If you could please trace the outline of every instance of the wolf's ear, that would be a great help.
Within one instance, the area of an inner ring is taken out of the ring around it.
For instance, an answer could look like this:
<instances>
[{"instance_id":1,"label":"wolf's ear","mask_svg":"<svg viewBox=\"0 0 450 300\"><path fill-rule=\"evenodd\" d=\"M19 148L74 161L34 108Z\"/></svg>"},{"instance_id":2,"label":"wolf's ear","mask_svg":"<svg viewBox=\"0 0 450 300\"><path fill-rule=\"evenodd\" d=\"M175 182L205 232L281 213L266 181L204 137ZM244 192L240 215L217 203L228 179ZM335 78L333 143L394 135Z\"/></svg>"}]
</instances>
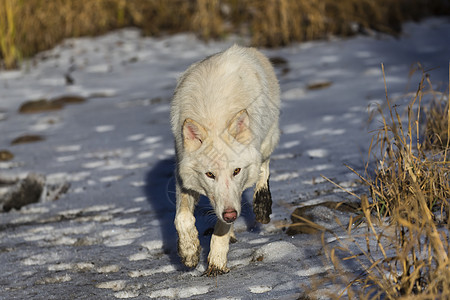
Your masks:
<instances>
[{"instance_id":1,"label":"wolf's ear","mask_svg":"<svg viewBox=\"0 0 450 300\"><path fill-rule=\"evenodd\" d=\"M201 145L207 136L207 133L204 127L195 121L191 119L187 118L184 122L183 127L183 132L184 146L187 152L191 152L197 150Z\"/></svg>"},{"instance_id":2,"label":"wolf's ear","mask_svg":"<svg viewBox=\"0 0 450 300\"><path fill-rule=\"evenodd\" d=\"M229 134L236 139L239 143L244 144L249 144L252 138L252 134L249 125L250 122L248 113L246 109L244 109L239 112L229 121L228 130Z\"/></svg>"}]
</instances>

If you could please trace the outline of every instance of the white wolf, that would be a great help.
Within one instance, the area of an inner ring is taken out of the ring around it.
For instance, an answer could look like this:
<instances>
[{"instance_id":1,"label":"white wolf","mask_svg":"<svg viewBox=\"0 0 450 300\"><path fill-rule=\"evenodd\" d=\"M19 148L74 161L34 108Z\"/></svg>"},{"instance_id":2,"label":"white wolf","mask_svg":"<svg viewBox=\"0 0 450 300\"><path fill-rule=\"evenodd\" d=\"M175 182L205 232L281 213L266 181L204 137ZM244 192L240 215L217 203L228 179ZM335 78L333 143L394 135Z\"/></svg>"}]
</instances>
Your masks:
<instances>
[{"instance_id":1,"label":"white wolf","mask_svg":"<svg viewBox=\"0 0 450 300\"><path fill-rule=\"evenodd\" d=\"M264 55L255 49L242 47L235 45L225 51L209 57L189 67L179 80L173 98L171 108L171 123L175 141L177 161L176 208L175 224L178 234L178 251L183 263L189 267L194 267L199 263L200 247L197 230L195 226L194 209L200 194L207 195L218 218L211 241L211 247L208 259L207 275L215 275L228 272L227 257L230 239L234 243L233 223L241 213L241 195L244 190L256 184L253 200L253 208L257 222L268 223L270 219L272 201L268 183L269 175L269 158L279 139L279 86L272 65Z\"/></svg>"}]
</instances>

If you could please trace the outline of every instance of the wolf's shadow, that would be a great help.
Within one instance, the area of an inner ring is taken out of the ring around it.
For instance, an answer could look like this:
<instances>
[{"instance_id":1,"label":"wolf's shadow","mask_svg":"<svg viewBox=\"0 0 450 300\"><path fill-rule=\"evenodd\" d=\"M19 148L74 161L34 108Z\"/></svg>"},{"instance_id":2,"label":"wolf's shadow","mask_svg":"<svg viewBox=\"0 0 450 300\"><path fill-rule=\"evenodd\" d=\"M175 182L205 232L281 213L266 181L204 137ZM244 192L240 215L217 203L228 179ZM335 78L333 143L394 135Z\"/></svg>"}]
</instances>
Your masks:
<instances>
[{"instance_id":1,"label":"wolf's shadow","mask_svg":"<svg viewBox=\"0 0 450 300\"><path fill-rule=\"evenodd\" d=\"M156 215L160 225L163 243L163 249L165 254L169 256L172 265L176 266L178 270L185 270L177 253L177 233L173 222L175 217L176 207L175 178L175 157L158 161L150 170L147 174L146 179L146 183L144 191L147 199ZM207 198L202 196L195 210L196 226L199 233L199 238L203 251L201 261L205 261L210 249L210 240L216 220L217 220L213 210ZM244 218L248 229L256 230L255 225L254 217L251 206L248 201L248 196L244 192L242 202L242 209L241 218Z\"/></svg>"}]
</instances>

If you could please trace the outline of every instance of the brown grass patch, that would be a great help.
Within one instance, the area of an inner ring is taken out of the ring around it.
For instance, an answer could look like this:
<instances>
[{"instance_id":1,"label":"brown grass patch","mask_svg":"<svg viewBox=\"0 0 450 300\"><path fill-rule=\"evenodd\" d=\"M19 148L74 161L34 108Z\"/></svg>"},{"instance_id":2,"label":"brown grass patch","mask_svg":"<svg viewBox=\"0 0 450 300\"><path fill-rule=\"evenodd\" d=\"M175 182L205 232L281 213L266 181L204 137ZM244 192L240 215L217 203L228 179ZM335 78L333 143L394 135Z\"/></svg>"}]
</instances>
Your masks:
<instances>
[{"instance_id":1,"label":"brown grass patch","mask_svg":"<svg viewBox=\"0 0 450 300\"><path fill-rule=\"evenodd\" d=\"M434 97L431 105L425 108L425 119L426 119L424 131L424 148L438 154L440 153L445 156L449 155L448 151L450 144L450 127L448 122L450 113L450 101L445 101L446 94L433 91L429 77L427 77L427 81L430 87ZM450 94L446 96L449 98ZM450 73L450 67L449 69L449 75Z\"/></svg>"},{"instance_id":2,"label":"brown grass patch","mask_svg":"<svg viewBox=\"0 0 450 300\"><path fill-rule=\"evenodd\" d=\"M50 1L36 0L0 0L0 59L3 67L14 68L22 57L29 57L40 51L53 47L65 38L101 34L113 29L129 26L141 28L144 34L151 36L179 32L193 32L203 39L220 38L230 33L249 36L254 46L275 47L308 40L325 38L331 35L351 35L368 29L395 34L400 33L402 21L415 20L434 14L450 14L450 6L446 0L337 0L269 0L265 1L253 0L238 1L234 0L144 0L140 1L124 0L54 0Z\"/></svg>"},{"instance_id":3,"label":"brown grass patch","mask_svg":"<svg viewBox=\"0 0 450 300\"><path fill-rule=\"evenodd\" d=\"M353 239L352 245L357 247L357 251L351 250L348 243L338 239L341 246L328 250L329 257L335 266L338 274L335 278L345 278L348 296L366 299L448 299L450 292L449 230L450 226L449 201L450 197L450 164L447 158L448 142L441 151L428 152L420 136L421 132L420 123L422 98L426 94L438 95L432 88L427 75L424 74L414 97L408 106L405 119L399 114L396 107L392 106L386 90L386 100L389 107L389 117L385 117L381 109L379 111L383 121L383 126L377 133L372 142L369 155L376 163L374 169L370 171L368 164L364 175L357 174L370 189L370 200L366 195L361 196L362 211L368 230L364 237L365 244ZM365 271L354 279L354 274L349 274L344 271L343 260L356 261ZM444 113L441 117L445 120L445 133L450 131L449 115ZM428 132L443 127L441 126L427 125ZM433 137L442 133L432 133ZM342 293L333 297L340 298Z\"/></svg>"}]
</instances>

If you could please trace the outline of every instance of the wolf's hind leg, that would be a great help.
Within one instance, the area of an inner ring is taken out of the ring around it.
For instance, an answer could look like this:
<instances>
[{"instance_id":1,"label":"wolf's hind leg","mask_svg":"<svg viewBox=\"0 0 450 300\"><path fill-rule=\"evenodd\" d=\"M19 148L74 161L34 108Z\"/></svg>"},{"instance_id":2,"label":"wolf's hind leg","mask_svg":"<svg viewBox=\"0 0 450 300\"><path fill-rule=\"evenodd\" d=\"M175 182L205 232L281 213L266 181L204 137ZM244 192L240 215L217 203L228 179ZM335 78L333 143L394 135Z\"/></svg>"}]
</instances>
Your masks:
<instances>
[{"instance_id":1,"label":"wolf's hind leg","mask_svg":"<svg viewBox=\"0 0 450 300\"><path fill-rule=\"evenodd\" d=\"M208 267L206 271L205 270L205 275L210 276L215 276L229 272L229 270L226 265L227 265L227 257L229 246L231 236L234 236L233 228L233 224L229 224L218 220L215 226L213 234L211 240L210 252L208 256Z\"/></svg>"},{"instance_id":2,"label":"wolf's hind leg","mask_svg":"<svg viewBox=\"0 0 450 300\"><path fill-rule=\"evenodd\" d=\"M256 221L261 223L266 224L270 222L270 215L272 212L272 199L269 186L269 159L262 164L260 174L259 180L256 184L255 191L253 197L253 209L255 216Z\"/></svg>"},{"instance_id":3,"label":"wolf's hind leg","mask_svg":"<svg viewBox=\"0 0 450 300\"><path fill-rule=\"evenodd\" d=\"M193 214L196 202L198 201L199 195L195 192L182 190L177 183L177 203L175 221L174 221L176 229L178 233L178 252L184 265L188 267L194 267L198 265L201 249L198 237L198 232L195 226L195 218Z\"/></svg>"}]
</instances>

